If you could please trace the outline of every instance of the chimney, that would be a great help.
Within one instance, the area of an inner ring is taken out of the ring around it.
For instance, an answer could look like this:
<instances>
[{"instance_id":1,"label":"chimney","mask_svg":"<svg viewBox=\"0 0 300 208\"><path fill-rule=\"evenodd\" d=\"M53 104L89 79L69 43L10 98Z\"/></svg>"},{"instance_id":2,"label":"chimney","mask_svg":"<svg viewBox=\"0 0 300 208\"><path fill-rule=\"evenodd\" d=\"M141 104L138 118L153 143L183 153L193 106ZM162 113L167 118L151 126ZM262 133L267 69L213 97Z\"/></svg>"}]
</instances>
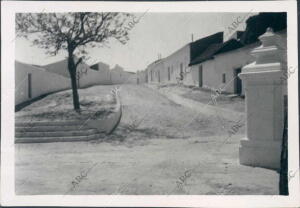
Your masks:
<instances>
[{"instance_id":1,"label":"chimney","mask_svg":"<svg viewBox=\"0 0 300 208\"><path fill-rule=\"evenodd\" d=\"M194 40L193 34L191 34L191 42L195 41Z\"/></svg>"}]
</instances>

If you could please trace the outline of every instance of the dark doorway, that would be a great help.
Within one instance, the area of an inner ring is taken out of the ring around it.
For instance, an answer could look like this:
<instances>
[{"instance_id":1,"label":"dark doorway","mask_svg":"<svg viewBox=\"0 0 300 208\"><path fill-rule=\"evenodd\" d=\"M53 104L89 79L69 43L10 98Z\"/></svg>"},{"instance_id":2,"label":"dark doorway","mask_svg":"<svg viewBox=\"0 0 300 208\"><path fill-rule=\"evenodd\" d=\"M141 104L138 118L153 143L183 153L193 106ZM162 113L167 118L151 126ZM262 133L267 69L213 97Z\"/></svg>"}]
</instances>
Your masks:
<instances>
[{"instance_id":1,"label":"dark doorway","mask_svg":"<svg viewBox=\"0 0 300 208\"><path fill-rule=\"evenodd\" d=\"M158 71L158 82L160 82L160 71Z\"/></svg>"},{"instance_id":2,"label":"dark doorway","mask_svg":"<svg viewBox=\"0 0 300 208\"><path fill-rule=\"evenodd\" d=\"M28 75L28 98L32 98L32 76L30 72Z\"/></svg>"},{"instance_id":3,"label":"dark doorway","mask_svg":"<svg viewBox=\"0 0 300 208\"><path fill-rule=\"evenodd\" d=\"M199 67L199 78L198 76L199 82L199 87L202 87L203 85L203 69L201 64Z\"/></svg>"},{"instance_id":4,"label":"dark doorway","mask_svg":"<svg viewBox=\"0 0 300 208\"><path fill-rule=\"evenodd\" d=\"M235 70L235 75L234 73L235 79L235 94L241 95L242 91L242 81L239 77L238 75L241 73L241 68L239 68Z\"/></svg>"}]
</instances>

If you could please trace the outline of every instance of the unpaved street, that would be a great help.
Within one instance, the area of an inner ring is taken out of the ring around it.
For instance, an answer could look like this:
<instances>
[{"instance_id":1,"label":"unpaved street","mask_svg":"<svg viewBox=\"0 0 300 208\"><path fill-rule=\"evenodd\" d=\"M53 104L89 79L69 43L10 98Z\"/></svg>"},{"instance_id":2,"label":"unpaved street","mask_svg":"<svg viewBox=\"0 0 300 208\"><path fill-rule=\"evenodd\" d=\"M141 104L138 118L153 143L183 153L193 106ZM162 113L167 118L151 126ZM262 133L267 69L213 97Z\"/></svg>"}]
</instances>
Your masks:
<instances>
[{"instance_id":1,"label":"unpaved street","mask_svg":"<svg viewBox=\"0 0 300 208\"><path fill-rule=\"evenodd\" d=\"M16 144L16 194L79 194L83 195L98 194L124 194L128 195L135 194L198 194L251 194L255 195L264 194L278 194L278 174L274 171L261 168L255 168L239 165L238 157L239 141L245 133L243 125L235 134L229 135L228 131L235 121L226 119L216 112L215 116L197 112L192 109L175 103L153 89L140 85L122 85L120 91L123 108L123 115L120 125L115 132L103 141L58 143L28 144ZM113 86L96 86L85 89L91 93L97 94L109 91Z\"/></svg>"}]
</instances>

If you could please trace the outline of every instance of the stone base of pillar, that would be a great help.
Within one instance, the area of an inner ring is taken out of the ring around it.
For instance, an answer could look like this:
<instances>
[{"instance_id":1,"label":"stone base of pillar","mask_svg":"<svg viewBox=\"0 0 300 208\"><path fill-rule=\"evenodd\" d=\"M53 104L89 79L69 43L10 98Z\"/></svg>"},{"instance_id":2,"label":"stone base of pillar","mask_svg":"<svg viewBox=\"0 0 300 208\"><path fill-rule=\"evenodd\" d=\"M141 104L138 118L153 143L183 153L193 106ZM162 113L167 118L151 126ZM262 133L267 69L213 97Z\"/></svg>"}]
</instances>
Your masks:
<instances>
[{"instance_id":1,"label":"stone base of pillar","mask_svg":"<svg viewBox=\"0 0 300 208\"><path fill-rule=\"evenodd\" d=\"M239 152L240 164L245 165L259 167L267 168L272 169L279 170L280 168L281 146L281 142L277 141L267 141L269 140L261 141L253 141L245 139L240 141L240 145Z\"/></svg>"}]
</instances>

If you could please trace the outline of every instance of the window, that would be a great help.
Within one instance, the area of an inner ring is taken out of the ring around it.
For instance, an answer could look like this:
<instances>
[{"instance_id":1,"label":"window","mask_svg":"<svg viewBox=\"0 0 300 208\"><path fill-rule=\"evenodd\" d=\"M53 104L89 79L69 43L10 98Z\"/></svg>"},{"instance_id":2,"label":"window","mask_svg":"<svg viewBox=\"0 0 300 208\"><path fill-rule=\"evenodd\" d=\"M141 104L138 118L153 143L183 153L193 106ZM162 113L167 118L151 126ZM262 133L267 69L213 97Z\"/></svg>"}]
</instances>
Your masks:
<instances>
[{"instance_id":1,"label":"window","mask_svg":"<svg viewBox=\"0 0 300 208\"><path fill-rule=\"evenodd\" d=\"M222 74L222 83L226 83L226 74Z\"/></svg>"}]
</instances>

